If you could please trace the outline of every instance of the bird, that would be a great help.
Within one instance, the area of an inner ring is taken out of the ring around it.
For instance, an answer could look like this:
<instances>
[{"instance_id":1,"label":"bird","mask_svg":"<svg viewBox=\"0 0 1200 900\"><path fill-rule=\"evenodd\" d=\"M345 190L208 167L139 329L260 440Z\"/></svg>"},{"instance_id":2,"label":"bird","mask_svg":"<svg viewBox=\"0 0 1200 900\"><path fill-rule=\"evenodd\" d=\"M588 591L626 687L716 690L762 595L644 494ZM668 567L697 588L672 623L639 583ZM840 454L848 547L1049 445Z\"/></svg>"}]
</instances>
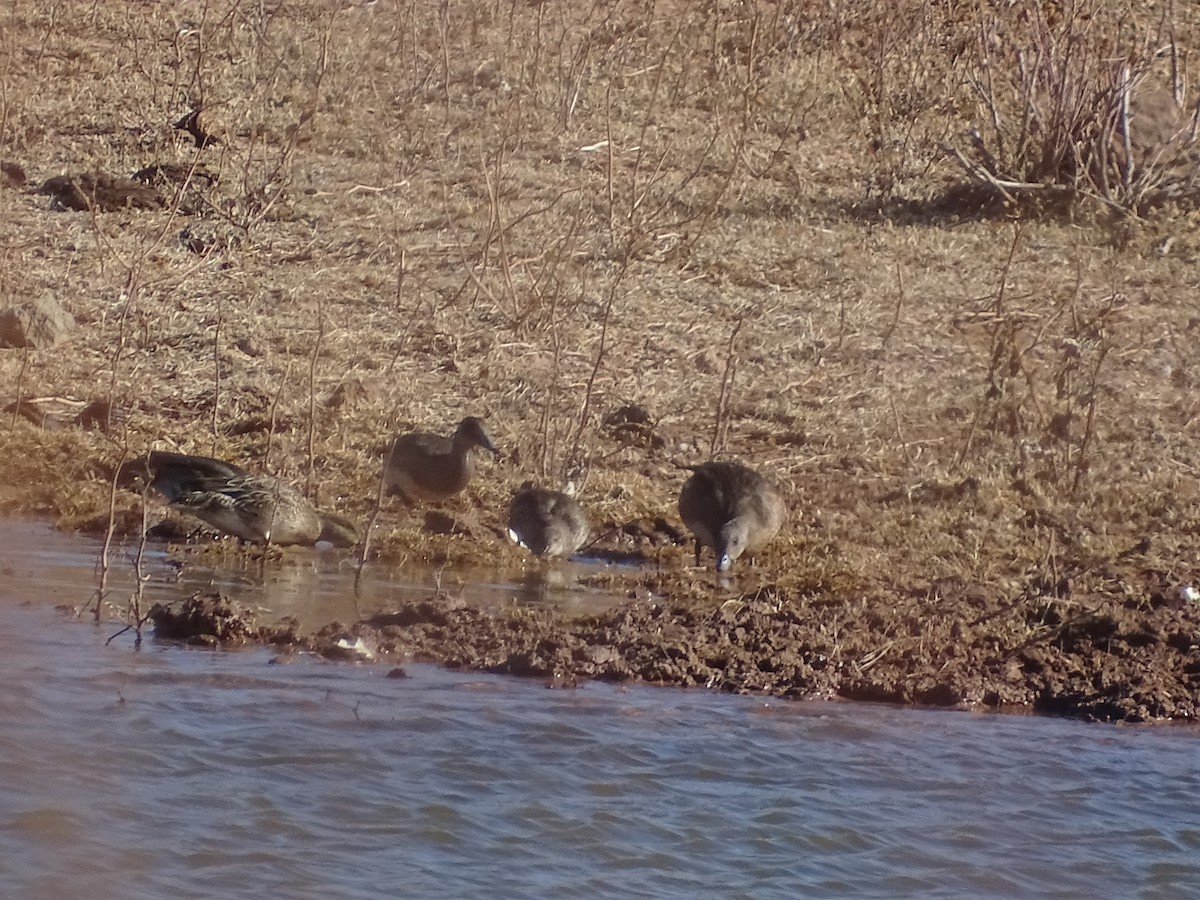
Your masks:
<instances>
[{"instance_id":1,"label":"bird","mask_svg":"<svg viewBox=\"0 0 1200 900\"><path fill-rule=\"evenodd\" d=\"M218 459L161 451L151 451L148 455L122 464L118 472L117 484L126 487L153 488L173 506L189 513L222 532L252 543L282 545L309 545L324 541L340 547L353 546L359 539L358 529L350 520L338 515L319 511L293 487L271 476L251 474L238 466Z\"/></svg>"},{"instance_id":2,"label":"bird","mask_svg":"<svg viewBox=\"0 0 1200 900\"><path fill-rule=\"evenodd\" d=\"M499 457L500 453L492 442L479 418L470 415L461 421L451 437L419 432L402 434L394 439L385 453L384 480L389 494L398 495L410 506L420 502L438 502L455 495L465 489L474 470L469 452L475 448L484 449Z\"/></svg>"},{"instance_id":3,"label":"bird","mask_svg":"<svg viewBox=\"0 0 1200 900\"><path fill-rule=\"evenodd\" d=\"M773 483L749 467L734 461L714 461L689 467L693 472L681 489L678 506L681 518L695 536L696 566L700 565L702 549L707 546L715 550L717 571L725 573L742 554L762 547L777 533L786 517L786 509L782 495Z\"/></svg>"},{"instance_id":4,"label":"bird","mask_svg":"<svg viewBox=\"0 0 1200 900\"><path fill-rule=\"evenodd\" d=\"M583 508L576 499L564 493L536 487L532 481L526 481L514 493L509 506L508 525L510 537L539 557L552 556L569 556L587 541L590 534L590 526Z\"/></svg>"}]
</instances>

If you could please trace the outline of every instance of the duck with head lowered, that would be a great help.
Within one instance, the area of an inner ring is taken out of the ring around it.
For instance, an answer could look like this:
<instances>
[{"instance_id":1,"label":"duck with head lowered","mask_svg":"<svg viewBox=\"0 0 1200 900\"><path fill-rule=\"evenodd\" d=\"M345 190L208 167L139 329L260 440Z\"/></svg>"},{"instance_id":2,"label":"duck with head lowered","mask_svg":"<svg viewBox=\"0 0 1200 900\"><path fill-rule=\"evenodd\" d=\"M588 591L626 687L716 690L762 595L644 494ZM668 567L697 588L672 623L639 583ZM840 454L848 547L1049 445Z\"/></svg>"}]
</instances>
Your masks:
<instances>
[{"instance_id":1,"label":"duck with head lowered","mask_svg":"<svg viewBox=\"0 0 1200 900\"><path fill-rule=\"evenodd\" d=\"M345 517L318 510L295 488L271 476L252 474L233 464L213 458L162 451L152 451L145 456L124 463L118 471L117 482L119 486L141 490L152 489L161 495L174 507L185 511L221 532L257 544L292 545L311 545L323 541L342 547L353 546L359 539L358 528Z\"/></svg>"},{"instance_id":2,"label":"duck with head lowered","mask_svg":"<svg viewBox=\"0 0 1200 900\"><path fill-rule=\"evenodd\" d=\"M590 535L590 525L581 504L573 497L565 493L538 487L531 481L527 481L513 494L508 511L508 529L510 537L538 557L569 556L586 543Z\"/></svg>"},{"instance_id":3,"label":"duck with head lowered","mask_svg":"<svg viewBox=\"0 0 1200 900\"><path fill-rule=\"evenodd\" d=\"M703 547L711 547L715 553L717 571L726 572L741 555L761 548L775 536L786 518L786 507L782 496L775 484L749 467L735 461L715 461L688 467L693 473L683 485L678 502L681 518L694 535L696 564L700 565Z\"/></svg>"}]
</instances>

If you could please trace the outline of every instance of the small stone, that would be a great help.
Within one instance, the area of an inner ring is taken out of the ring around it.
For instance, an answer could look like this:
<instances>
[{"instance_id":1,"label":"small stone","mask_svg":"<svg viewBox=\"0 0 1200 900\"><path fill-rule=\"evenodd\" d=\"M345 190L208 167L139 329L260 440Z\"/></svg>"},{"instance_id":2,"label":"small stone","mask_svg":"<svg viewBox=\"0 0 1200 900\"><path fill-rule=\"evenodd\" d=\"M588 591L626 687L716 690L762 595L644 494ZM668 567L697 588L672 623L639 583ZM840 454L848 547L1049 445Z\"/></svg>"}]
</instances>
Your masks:
<instances>
[{"instance_id":1,"label":"small stone","mask_svg":"<svg viewBox=\"0 0 1200 900\"><path fill-rule=\"evenodd\" d=\"M37 299L10 307L0 312L0 347L42 349L52 347L62 342L75 327L75 320L57 301L52 295L46 294Z\"/></svg>"}]
</instances>

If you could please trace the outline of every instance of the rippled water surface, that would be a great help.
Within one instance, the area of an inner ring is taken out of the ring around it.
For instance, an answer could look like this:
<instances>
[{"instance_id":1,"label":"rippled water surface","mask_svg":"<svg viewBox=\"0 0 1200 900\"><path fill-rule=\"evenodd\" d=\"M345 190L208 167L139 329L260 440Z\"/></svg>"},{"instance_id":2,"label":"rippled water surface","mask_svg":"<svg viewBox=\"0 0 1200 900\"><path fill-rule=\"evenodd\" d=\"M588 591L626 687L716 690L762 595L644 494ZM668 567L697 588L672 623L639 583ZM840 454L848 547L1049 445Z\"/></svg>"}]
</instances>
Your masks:
<instances>
[{"instance_id":1,"label":"rippled water surface","mask_svg":"<svg viewBox=\"0 0 1200 900\"><path fill-rule=\"evenodd\" d=\"M105 645L115 626L76 623L52 603L82 604L93 589L93 543L22 523L5 523L0 540L0 896L26 898L619 896L623 897L1200 896L1200 734L1191 729L1106 727L1061 720L917 711L861 705L799 704L676 690L593 685L552 691L537 683L408 666L408 678L387 678L390 666L339 664L304 658L277 665L266 652L207 652L148 642L138 651L127 634Z\"/></svg>"}]
</instances>

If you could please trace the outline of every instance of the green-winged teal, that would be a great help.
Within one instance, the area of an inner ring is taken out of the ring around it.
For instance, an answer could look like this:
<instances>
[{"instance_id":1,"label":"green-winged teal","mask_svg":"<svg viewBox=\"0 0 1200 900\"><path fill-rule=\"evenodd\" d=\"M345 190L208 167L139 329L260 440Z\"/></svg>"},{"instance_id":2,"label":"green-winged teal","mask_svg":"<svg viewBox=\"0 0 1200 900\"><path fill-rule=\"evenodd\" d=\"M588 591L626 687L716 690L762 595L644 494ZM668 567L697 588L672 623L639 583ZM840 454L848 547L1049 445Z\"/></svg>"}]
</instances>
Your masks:
<instances>
[{"instance_id":1,"label":"green-winged teal","mask_svg":"<svg viewBox=\"0 0 1200 900\"><path fill-rule=\"evenodd\" d=\"M526 481L514 494L509 506L508 525L510 536L537 556L569 556L587 541L590 534L590 526L583 509L577 500L567 494L536 487L532 482Z\"/></svg>"},{"instance_id":2,"label":"green-winged teal","mask_svg":"<svg viewBox=\"0 0 1200 900\"><path fill-rule=\"evenodd\" d=\"M171 505L186 511L222 532L253 543L283 545L298 544L310 545L322 540L346 548L359 540L358 530L352 522L338 515L318 511L294 488L270 476L250 474L236 465L212 458L152 450L147 456L125 463L118 474L118 483L127 486L148 485L165 497Z\"/></svg>"},{"instance_id":3,"label":"green-winged teal","mask_svg":"<svg viewBox=\"0 0 1200 900\"><path fill-rule=\"evenodd\" d=\"M442 501L460 492L467 486L473 471L470 450L480 448L499 456L499 452L486 432L480 419L470 416L461 421L452 438L428 433L408 433L395 438L385 456L384 478L389 494L399 494L408 504Z\"/></svg>"},{"instance_id":4,"label":"green-winged teal","mask_svg":"<svg viewBox=\"0 0 1200 900\"><path fill-rule=\"evenodd\" d=\"M682 519L695 536L696 565L700 564L701 553L704 546L710 547L715 551L717 571L725 572L744 552L752 552L767 543L778 532L787 514L782 496L774 484L747 466L731 461L717 461L689 467L694 472L684 484L679 497L679 511Z\"/></svg>"}]
</instances>

